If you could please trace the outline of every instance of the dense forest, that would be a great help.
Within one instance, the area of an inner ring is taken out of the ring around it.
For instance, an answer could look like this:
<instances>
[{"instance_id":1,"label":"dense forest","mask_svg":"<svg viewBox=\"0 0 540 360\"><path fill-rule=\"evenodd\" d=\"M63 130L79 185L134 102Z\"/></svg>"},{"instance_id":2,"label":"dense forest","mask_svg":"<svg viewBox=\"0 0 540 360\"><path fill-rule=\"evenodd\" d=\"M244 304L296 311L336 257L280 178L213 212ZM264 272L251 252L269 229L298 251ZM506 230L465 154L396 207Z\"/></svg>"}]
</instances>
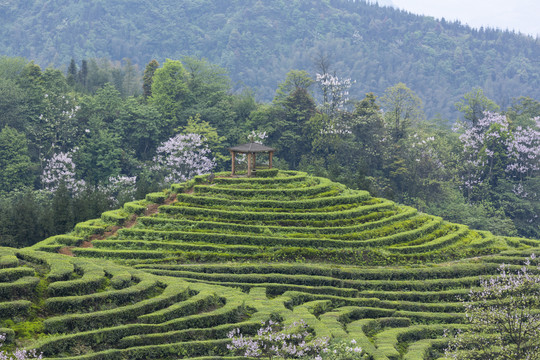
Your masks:
<instances>
[{"instance_id":1,"label":"dense forest","mask_svg":"<svg viewBox=\"0 0 540 360\"><path fill-rule=\"evenodd\" d=\"M39 0L35 1L4 1L0 3L0 47L4 55L19 56L34 60L43 67L50 65L66 68L73 57L78 63L84 59L106 58L118 63L129 60L141 69L153 58L163 63L166 58L179 59L185 56L205 58L230 72L234 91L248 86L255 90L256 100L271 101L276 87L290 69L303 69L311 73L317 72L313 60L323 54L331 54L334 74L341 78L352 78L355 82L349 90L355 99L369 92L381 96L386 88L402 81L424 101L426 115L431 118L438 114L453 121L460 115L453 104L465 93L476 87L483 88L486 94L504 109L511 106L511 99L521 96L540 98L540 40L507 31L481 28L473 29L456 22L415 15L395 9L361 1L333 0L260 1L252 0L188 0L180 2L169 0L152 1L95 0L89 1Z\"/></svg>"},{"instance_id":2,"label":"dense forest","mask_svg":"<svg viewBox=\"0 0 540 360\"><path fill-rule=\"evenodd\" d=\"M186 58L159 63L154 60L147 64L142 79L135 77L132 64L116 67L109 62L92 60L71 63L66 73L54 68L44 69L21 58L2 57L0 61L0 169L0 243L9 246L29 245L53 234L66 232L77 222L95 217L106 210L202 172L225 170L230 166L227 147L257 139L277 149L275 164L281 169L298 169L339 181L353 188L369 190L373 196L385 197L478 229L491 231L496 234L540 237L540 183L540 102L526 97L516 98L505 112L478 87L464 94L456 105L465 119L451 129L442 119L426 121L419 96L401 82L388 87L380 98L369 92L363 99L347 95L353 81L334 77L328 58L320 58L318 75L292 69L278 85L272 103L258 103L250 90L235 94L225 70L204 60ZM140 85L142 95L131 96Z\"/></svg>"}]
</instances>

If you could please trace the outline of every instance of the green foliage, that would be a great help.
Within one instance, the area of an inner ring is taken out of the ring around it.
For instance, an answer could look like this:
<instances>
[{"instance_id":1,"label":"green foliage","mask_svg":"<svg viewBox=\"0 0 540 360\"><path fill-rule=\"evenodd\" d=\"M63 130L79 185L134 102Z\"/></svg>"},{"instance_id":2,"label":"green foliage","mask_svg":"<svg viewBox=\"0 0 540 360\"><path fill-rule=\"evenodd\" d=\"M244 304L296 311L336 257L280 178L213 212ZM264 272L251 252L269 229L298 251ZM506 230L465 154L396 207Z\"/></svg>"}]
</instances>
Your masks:
<instances>
[{"instance_id":1,"label":"green foliage","mask_svg":"<svg viewBox=\"0 0 540 360\"><path fill-rule=\"evenodd\" d=\"M300 90L304 90L308 91L311 86L314 82L309 73L303 70L290 70L286 75L285 81L279 84L273 101L278 104L282 103L289 96L295 91Z\"/></svg>"},{"instance_id":2,"label":"green foliage","mask_svg":"<svg viewBox=\"0 0 540 360\"><path fill-rule=\"evenodd\" d=\"M24 134L6 125L0 132L0 167L2 170L0 174L0 192L7 192L18 189L21 189L31 184L33 180L31 170L32 166L28 150L27 140Z\"/></svg>"},{"instance_id":3,"label":"green foliage","mask_svg":"<svg viewBox=\"0 0 540 360\"><path fill-rule=\"evenodd\" d=\"M153 77L155 72L159 67L159 63L155 60L151 60L146 66L145 71L144 69L143 84L143 96L146 100L147 99L152 95L152 89Z\"/></svg>"},{"instance_id":4,"label":"green foliage","mask_svg":"<svg viewBox=\"0 0 540 360\"><path fill-rule=\"evenodd\" d=\"M219 136L217 130L208 123L210 122L201 120L201 115L197 113L194 117L190 117L187 121L187 125L182 128L182 132L185 134L198 134L203 136L205 143L215 156L216 162L220 163L222 167L224 162L229 160L229 157L225 156L220 153L223 149L223 144L227 137L223 136Z\"/></svg>"},{"instance_id":5,"label":"green foliage","mask_svg":"<svg viewBox=\"0 0 540 360\"><path fill-rule=\"evenodd\" d=\"M279 170L277 169L264 169L260 170L257 170L256 175L257 177L266 178L271 178L275 177L278 173Z\"/></svg>"},{"instance_id":6,"label":"green foliage","mask_svg":"<svg viewBox=\"0 0 540 360\"><path fill-rule=\"evenodd\" d=\"M473 126L481 119L484 117L484 111L497 112L500 110L499 106L493 101L489 99L485 96L482 88L474 88L473 90L463 95L463 99L455 104L456 108L462 113L465 120L471 122Z\"/></svg>"},{"instance_id":7,"label":"green foliage","mask_svg":"<svg viewBox=\"0 0 540 360\"><path fill-rule=\"evenodd\" d=\"M152 91L152 95L148 99L149 103L155 106L165 119L169 125L181 125L185 121L182 117L182 111L185 105L189 100L190 93L187 83L187 73L184 67L180 61L168 59L161 68L155 70L151 87Z\"/></svg>"},{"instance_id":8,"label":"green foliage","mask_svg":"<svg viewBox=\"0 0 540 360\"><path fill-rule=\"evenodd\" d=\"M352 97L359 98L369 90L379 95L398 78L423 98L428 116L440 113L453 120L457 115L453 105L465 91L481 85L489 98L500 99L501 104L509 104L511 98L525 94L538 99L538 50L534 38L495 29L473 29L458 23L410 14L390 7L380 7L370 3L335 0L323 2L310 2L308 6L295 2L214 3L208 0L180 5L170 1L148 4L138 0L128 9L122 1L114 1L105 6L100 3L71 3L67 6L42 6L45 2L41 0L33 6L11 2L2 16L1 47L11 56L32 56L41 65L55 64L67 67L71 59L88 59L87 87L92 91L126 73L125 69L114 69L110 63L105 71L96 71L92 61L100 68L105 62L89 59L107 57L119 63L127 56L142 69L152 57L160 61L195 54L230 70L235 90L246 85L257 90L258 96L268 102L273 98L277 85L291 69L309 69L313 67L313 56L320 51L335 55L336 70L361 83L350 90ZM315 30L320 36L309 41L304 40ZM148 12L159 15L150 23L146 17ZM28 32L19 31L24 23ZM94 26L99 19L100 27Z\"/></svg>"},{"instance_id":9,"label":"green foliage","mask_svg":"<svg viewBox=\"0 0 540 360\"><path fill-rule=\"evenodd\" d=\"M385 114L385 119L388 124L394 141L396 142L405 137L408 132L410 127L417 124L424 119L424 114L422 108L422 102L418 96L403 83L399 83L385 90L385 95L381 98L381 104Z\"/></svg>"}]
</instances>

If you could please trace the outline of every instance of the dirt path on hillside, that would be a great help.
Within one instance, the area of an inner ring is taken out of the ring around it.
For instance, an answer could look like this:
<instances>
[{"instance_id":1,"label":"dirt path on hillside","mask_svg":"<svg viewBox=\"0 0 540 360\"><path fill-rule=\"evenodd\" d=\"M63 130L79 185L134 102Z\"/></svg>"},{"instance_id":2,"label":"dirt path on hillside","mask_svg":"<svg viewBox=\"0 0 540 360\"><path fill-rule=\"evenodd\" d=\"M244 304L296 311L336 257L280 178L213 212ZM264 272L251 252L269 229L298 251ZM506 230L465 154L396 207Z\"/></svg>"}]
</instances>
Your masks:
<instances>
[{"instance_id":1,"label":"dirt path on hillside","mask_svg":"<svg viewBox=\"0 0 540 360\"><path fill-rule=\"evenodd\" d=\"M88 240L83 241L78 247L85 248L93 248L92 240L104 240L112 236L116 235L119 229L126 228L131 228L136 225L138 216L137 214L133 214L127 219L126 219L122 225L117 225L113 226L110 230L105 232L102 234L95 234L90 236ZM161 204L153 203L147 206L144 212L144 216L150 216L158 213ZM68 246L59 248L58 253L69 256L75 256L71 250L76 246ZM164 202L163 205L170 205L176 201L176 194L172 193ZM193 189L190 190L193 192Z\"/></svg>"}]
</instances>

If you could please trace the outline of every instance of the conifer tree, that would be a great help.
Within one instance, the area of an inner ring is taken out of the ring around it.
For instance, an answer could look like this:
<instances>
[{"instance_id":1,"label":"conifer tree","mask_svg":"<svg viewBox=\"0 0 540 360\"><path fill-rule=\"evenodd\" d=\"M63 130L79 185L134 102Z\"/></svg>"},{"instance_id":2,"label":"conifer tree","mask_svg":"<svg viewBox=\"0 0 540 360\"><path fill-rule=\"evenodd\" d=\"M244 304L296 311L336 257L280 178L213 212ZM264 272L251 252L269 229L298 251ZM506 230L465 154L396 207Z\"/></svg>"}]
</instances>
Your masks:
<instances>
[{"instance_id":1,"label":"conifer tree","mask_svg":"<svg viewBox=\"0 0 540 360\"><path fill-rule=\"evenodd\" d=\"M85 88L87 87L88 69L88 64L87 60L82 60L81 67L81 68L78 73L78 80L81 85Z\"/></svg>"},{"instance_id":2,"label":"conifer tree","mask_svg":"<svg viewBox=\"0 0 540 360\"><path fill-rule=\"evenodd\" d=\"M159 63L155 60L151 60L147 65L144 72L143 79L143 93L144 99L146 99L152 95L152 86L153 78L155 71L159 66Z\"/></svg>"},{"instance_id":3,"label":"conifer tree","mask_svg":"<svg viewBox=\"0 0 540 360\"><path fill-rule=\"evenodd\" d=\"M73 86L74 86L77 80L77 66L74 59L72 57L70 64L68 68L67 75L67 81L68 85Z\"/></svg>"}]
</instances>

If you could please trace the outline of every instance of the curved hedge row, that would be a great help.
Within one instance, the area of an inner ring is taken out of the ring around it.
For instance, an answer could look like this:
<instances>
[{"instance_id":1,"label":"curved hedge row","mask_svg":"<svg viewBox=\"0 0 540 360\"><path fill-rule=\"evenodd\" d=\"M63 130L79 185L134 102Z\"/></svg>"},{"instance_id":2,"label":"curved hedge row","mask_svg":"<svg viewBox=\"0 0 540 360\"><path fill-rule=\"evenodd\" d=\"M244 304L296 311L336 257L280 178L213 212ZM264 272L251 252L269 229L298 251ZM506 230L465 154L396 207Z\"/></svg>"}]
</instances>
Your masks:
<instances>
[{"instance_id":1,"label":"curved hedge row","mask_svg":"<svg viewBox=\"0 0 540 360\"><path fill-rule=\"evenodd\" d=\"M31 323L38 340L26 340L48 357L60 359L188 358L211 359L235 358L226 350L228 332L238 328L247 336L255 335L261 323L269 319L281 319L286 325L303 319L315 335L356 342L374 359L432 360L442 356L441 350L445 345L441 330L466 327L463 307L458 299L480 284L480 277L496 276L499 263L506 262L516 269L540 244L537 240L498 237L486 232L478 232L385 200L370 198L366 192L351 190L325 179L311 177L304 173L275 171L264 178L231 178L224 173L200 176L162 192L148 194L145 199L128 203L121 209L104 213L100 218L77 225L74 233L47 239L27 250L0 249L0 314L7 310L16 316L10 319L0 318L0 328L20 329ZM74 257L52 254L59 251Z\"/></svg>"}]
</instances>

